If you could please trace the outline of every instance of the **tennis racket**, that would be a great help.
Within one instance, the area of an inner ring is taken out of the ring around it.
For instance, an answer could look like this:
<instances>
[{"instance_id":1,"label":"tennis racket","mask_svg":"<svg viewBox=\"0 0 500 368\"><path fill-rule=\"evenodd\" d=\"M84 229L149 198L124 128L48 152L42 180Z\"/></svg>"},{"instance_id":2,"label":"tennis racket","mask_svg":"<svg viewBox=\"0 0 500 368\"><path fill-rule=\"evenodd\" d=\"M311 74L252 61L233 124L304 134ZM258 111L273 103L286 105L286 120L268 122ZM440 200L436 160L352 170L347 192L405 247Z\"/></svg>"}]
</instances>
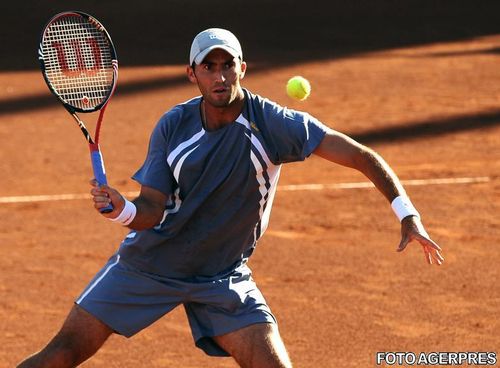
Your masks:
<instances>
[{"instance_id":1,"label":"tennis racket","mask_svg":"<svg viewBox=\"0 0 500 368\"><path fill-rule=\"evenodd\" d=\"M100 22L88 14L77 11L61 12L54 16L45 27L42 33L38 52L41 69L45 80L50 90L59 100L75 120L89 144L92 165L95 178L99 185L107 184L105 169L99 145L100 128L105 110L116 87L118 72L118 64L115 50L110 37L108 33ZM76 113L90 113L100 110L96 126L94 140L83 122ZM114 208L110 205L100 210L104 213L111 212Z\"/></svg>"}]
</instances>

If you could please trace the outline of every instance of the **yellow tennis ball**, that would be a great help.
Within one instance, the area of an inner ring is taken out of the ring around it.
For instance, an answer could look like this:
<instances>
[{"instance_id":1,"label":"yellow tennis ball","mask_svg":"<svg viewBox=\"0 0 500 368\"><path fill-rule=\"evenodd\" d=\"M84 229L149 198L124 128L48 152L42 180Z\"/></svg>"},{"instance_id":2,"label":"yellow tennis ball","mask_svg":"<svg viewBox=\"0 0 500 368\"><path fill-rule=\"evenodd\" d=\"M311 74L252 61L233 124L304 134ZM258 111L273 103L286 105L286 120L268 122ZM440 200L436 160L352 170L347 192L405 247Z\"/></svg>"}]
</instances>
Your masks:
<instances>
[{"instance_id":1,"label":"yellow tennis ball","mask_svg":"<svg viewBox=\"0 0 500 368\"><path fill-rule=\"evenodd\" d=\"M311 86L308 80L301 76L294 76L288 80L286 87L286 91L289 97L302 101L306 99L309 95L311 91Z\"/></svg>"}]
</instances>

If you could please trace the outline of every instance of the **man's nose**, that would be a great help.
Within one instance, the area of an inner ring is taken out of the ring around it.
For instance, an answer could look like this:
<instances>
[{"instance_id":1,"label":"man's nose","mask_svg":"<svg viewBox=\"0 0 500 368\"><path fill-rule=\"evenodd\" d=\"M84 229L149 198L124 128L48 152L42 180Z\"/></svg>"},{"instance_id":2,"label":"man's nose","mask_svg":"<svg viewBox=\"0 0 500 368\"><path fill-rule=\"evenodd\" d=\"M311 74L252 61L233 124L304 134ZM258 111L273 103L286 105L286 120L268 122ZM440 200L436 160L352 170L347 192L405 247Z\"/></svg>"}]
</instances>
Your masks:
<instances>
[{"instance_id":1,"label":"man's nose","mask_svg":"<svg viewBox=\"0 0 500 368\"><path fill-rule=\"evenodd\" d=\"M216 71L215 74L216 81L225 82L226 78L222 69L220 69Z\"/></svg>"}]
</instances>

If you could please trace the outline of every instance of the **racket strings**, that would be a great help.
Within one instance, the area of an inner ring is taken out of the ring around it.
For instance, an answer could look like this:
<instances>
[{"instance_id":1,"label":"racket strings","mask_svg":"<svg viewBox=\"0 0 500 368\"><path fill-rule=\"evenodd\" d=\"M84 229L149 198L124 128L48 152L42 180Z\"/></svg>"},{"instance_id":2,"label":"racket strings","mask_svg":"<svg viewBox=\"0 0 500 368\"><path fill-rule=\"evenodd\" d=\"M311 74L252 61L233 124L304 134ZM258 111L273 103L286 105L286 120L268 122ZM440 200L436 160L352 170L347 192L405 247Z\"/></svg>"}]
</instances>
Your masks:
<instances>
[{"instance_id":1,"label":"racket strings","mask_svg":"<svg viewBox=\"0 0 500 368\"><path fill-rule=\"evenodd\" d=\"M59 18L48 26L43 38L42 44L47 78L54 89L67 104L83 110L91 110L106 101L114 84L116 61L112 59L111 47L105 34L98 28L98 24L91 23L83 17L73 15Z\"/></svg>"}]
</instances>

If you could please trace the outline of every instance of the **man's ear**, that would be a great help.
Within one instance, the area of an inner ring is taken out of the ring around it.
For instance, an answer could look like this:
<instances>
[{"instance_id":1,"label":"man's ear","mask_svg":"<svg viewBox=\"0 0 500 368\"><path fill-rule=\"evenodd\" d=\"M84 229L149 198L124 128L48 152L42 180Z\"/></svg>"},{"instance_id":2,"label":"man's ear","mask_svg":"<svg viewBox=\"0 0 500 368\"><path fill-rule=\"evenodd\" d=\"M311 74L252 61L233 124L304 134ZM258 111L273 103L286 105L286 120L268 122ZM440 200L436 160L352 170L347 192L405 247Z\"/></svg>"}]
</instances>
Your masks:
<instances>
[{"instance_id":1,"label":"man's ear","mask_svg":"<svg viewBox=\"0 0 500 368\"><path fill-rule=\"evenodd\" d=\"M188 78L191 83L197 84L197 79L195 74L194 69L193 67L188 65L186 69L187 74Z\"/></svg>"},{"instance_id":2,"label":"man's ear","mask_svg":"<svg viewBox=\"0 0 500 368\"><path fill-rule=\"evenodd\" d=\"M240 79L243 79L244 78L247 67L247 66L246 62L242 61L241 64L240 69L241 67L241 74Z\"/></svg>"}]
</instances>

